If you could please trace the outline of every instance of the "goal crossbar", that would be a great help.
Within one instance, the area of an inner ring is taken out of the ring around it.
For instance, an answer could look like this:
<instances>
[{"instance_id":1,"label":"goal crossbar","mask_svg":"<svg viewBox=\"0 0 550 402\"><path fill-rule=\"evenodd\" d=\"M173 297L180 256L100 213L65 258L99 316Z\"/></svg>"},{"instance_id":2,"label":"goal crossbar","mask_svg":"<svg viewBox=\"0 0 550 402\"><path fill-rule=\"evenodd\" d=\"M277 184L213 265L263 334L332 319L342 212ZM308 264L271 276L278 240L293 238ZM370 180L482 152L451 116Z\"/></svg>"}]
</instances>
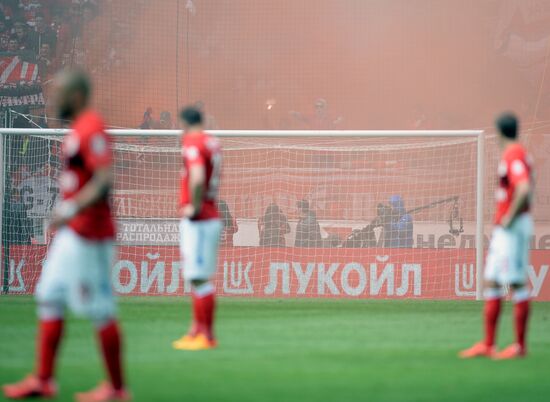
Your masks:
<instances>
[{"instance_id":1,"label":"goal crossbar","mask_svg":"<svg viewBox=\"0 0 550 402\"><path fill-rule=\"evenodd\" d=\"M431 137L479 137L483 134L483 130L210 130L207 132L219 137L320 137ZM109 129L108 133L115 136L178 136L182 134L182 130L168 130L154 129L150 130L134 129ZM66 129L52 129L0 128L0 133L5 134L48 135L63 135L70 130Z\"/></svg>"}]
</instances>

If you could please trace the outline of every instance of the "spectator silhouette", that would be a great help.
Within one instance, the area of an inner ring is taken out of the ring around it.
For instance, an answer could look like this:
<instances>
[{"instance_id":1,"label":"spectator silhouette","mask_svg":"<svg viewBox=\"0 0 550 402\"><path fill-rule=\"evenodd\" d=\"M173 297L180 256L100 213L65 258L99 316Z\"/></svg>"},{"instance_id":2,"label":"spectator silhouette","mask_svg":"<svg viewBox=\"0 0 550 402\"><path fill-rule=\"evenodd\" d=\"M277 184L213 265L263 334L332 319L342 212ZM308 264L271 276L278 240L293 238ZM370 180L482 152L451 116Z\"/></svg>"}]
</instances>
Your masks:
<instances>
[{"instance_id":1,"label":"spectator silhouette","mask_svg":"<svg viewBox=\"0 0 550 402\"><path fill-rule=\"evenodd\" d=\"M276 203L272 203L267 207L263 216L259 219L258 224L260 239L260 246L267 247L286 247L285 235L290 232L290 226L287 218Z\"/></svg>"},{"instance_id":2,"label":"spectator silhouette","mask_svg":"<svg viewBox=\"0 0 550 402\"><path fill-rule=\"evenodd\" d=\"M300 214L300 218L297 225L296 230L295 247L316 247L320 246L322 240L320 228L315 212L310 209L309 202L306 200L302 200L296 203Z\"/></svg>"},{"instance_id":3,"label":"spectator silhouette","mask_svg":"<svg viewBox=\"0 0 550 402\"><path fill-rule=\"evenodd\" d=\"M20 21L14 22L14 36L18 43L20 50L31 50L37 53L38 49L38 41L36 38L36 34L34 31L30 31L27 27L26 24Z\"/></svg>"},{"instance_id":4,"label":"spectator silhouette","mask_svg":"<svg viewBox=\"0 0 550 402\"><path fill-rule=\"evenodd\" d=\"M233 240L233 236L238 230L238 226L236 221L230 212L228 204L223 200L219 200L218 207L223 226L221 235L220 244L223 247L230 247L234 245Z\"/></svg>"},{"instance_id":5,"label":"spectator silhouette","mask_svg":"<svg viewBox=\"0 0 550 402\"><path fill-rule=\"evenodd\" d=\"M53 63L51 47L49 43L46 42L41 44L36 60L39 70L38 70L42 80L47 80L52 72Z\"/></svg>"},{"instance_id":6,"label":"spectator silhouette","mask_svg":"<svg viewBox=\"0 0 550 402\"><path fill-rule=\"evenodd\" d=\"M0 14L0 51L5 52L3 51L7 51L8 45L9 40L11 35L11 29L8 25L6 20L4 22L2 14Z\"/></svg>"},{"instance_id":7,"label":"spectator silhouette","mask_svg":"<svg viewBox=\"0 0 550 402\"><path fill-rule=\"evenodd\" d=\"M47 24L43 15L38 15L35 19L35 34L33 39L35 39L34 48L40 51L40 50L44 44L48 44L53 53L55 49L57 38L56 32Z\"/></svg>"},{"instance_id":8,"label":"spectator silhouette","mask_svg":"<svg viewBox=\"0 0 550 402\"><path fill-rule=\"evenodd\" d=\"M16 37L15 36L11 36L8 42L7 49L8 52L13 53L17 52L20 50L20 46Z\"/></svg>"},{"instance_id":9,"label":"spectator silhouette","mask_svg":"<svg viewBox=\"0 0 550 402\"><path fill-rule=\"evenodd\" d=\"M5 233L7 233L8 243L13 244L26 245L31 244L32 232L32 222L27 216L27 212L21 198L20 191L16 188L12 188L11 194L6 194L6 203L4 206L2 223Z\"/></svg>"},{"instance_id":10,"label":"spectator silhouette","mask_svg":"<svg viewBox=\"0 0 550 402\"><path fill-rule=\"evenodd\" d=\"M152 129L154 125L153 110L151 107L147 107L143 115L143 119L139 126L140 129Z\"/></svg>"},{"instance_id":11,"label":"spectator silhouette","mask_svg":"<svg viewBox=\"0 0 550 402\"><path fill-rule=\"evenodd\" d=\"M413 245L413 221L411 215L407 213L404 206L404 202L401 196L397 195L393 195L389 201L389 208L386 208L387 212L381 217L383 226L383 231L384 247L389 248L411 248Z\"/></svg>"},{"instance_id":12,"label":"spectator silhouette","mask_svg":"<svg viewBox=\"0 0 550 402\"><path fill-rule=\"evenodd\" d=\"M323 129L334 129L337 125L341 123L343 119L342 116L333 117L329 111L327 99L319 98L314 101L314 112L311 114L305 114L291 110L290 114L293 118L310 129L318 130Z\"/></svg>"},{"instance_id":13,"label":"spectator silhouette","mask_svg":"<svg viewBox=\"0 0 550 402\"><path fill-rule=\"evenodd\" d=\"M160 113L159 126L160 129L173 129L175 126L171 116L170 112L166 111L164 111Z\"/></svg>"}]
</instances>

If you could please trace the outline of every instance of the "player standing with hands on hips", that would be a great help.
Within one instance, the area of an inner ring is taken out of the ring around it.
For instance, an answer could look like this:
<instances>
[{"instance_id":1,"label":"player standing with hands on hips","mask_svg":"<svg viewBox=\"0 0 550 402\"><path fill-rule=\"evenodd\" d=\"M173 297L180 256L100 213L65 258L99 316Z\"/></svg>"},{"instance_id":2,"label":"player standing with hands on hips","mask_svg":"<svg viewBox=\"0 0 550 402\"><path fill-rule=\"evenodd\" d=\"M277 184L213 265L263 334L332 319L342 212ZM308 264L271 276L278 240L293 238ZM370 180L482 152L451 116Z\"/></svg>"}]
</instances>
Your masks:
<instances>
[{"instance_id":1,"label":"player standing with hands on hips","mask_svg":"<svg viewBox=\"0 0 550 402\"><path fill-rule=\"evenodd\" d=\"M183 275L185 280L191 282L192 288L193 320L189 332L179 339L173 342L173 348L180 350L200 350L211 349L217 346L213 331L213 325L215 305L215 289L212 280L216 270L219 244L222 225L217 208L217 200L221 169L221 148L218 140L203 131L203 117L200 111L193 107L187 107L181 113L185 131L182 142L183 163L181 177L180 213L182 217L180 225L180 250L183 263Z\"/></svg>"},{"instance_id":2,"label":"player standing with hands on hips","mask_svg":"<svg viewBox=\"0 0 550 402\"><path fill-rule=\"evenodd\" d=\"M497 119L496 124L499 131L499 139L502 155L498 168L499 185L496 194L496 202L495 227L491 241L484 276L484 289L485 307L484 311L485 327L485 339L460 353L460 357L467 358L482 356L498 359L511 359L525 356L527 351L525 342L529 309L530 290L527 285L527 268L529 264L529 246L534 227L530 211L533 188L533 172L530 158L525 148L518 141L518 120L513 114L504 114ZM513 294L516 342L498 353L495 347L495 335L503 297L505 296L503 286L510 286Z\"/></svg>"},{"instance_id":3,"label":"player standing with hands on hips","mask_svg":"<svg viewBox=\"0 0 550 402\"><path fill-rule=\"evenodd\" d=\"M60 181L63 200L55 209L51 221L51 229L57 230L52 242L37 286L36 295L39 321L36 371L18 383L4 386L3 391L6 398L21 399L34 397L51 398L56 396L57 390L54 380L54 367L63 333L65 310L68 306L76 315L87 317L94 323L101 348L109 380L90 392L76 394L75 399L80 402L129 401L131 395L125 390L121 360L121 335L117 324L115 300L110 281L110 271L115 252L114 241L115 228L108 197L112 183L112 153L109 138L105 132L104 123L99 114L88 108L91 88L87 75L79 71L62 72L56 79L57 108L60 119L70 122L70 131L64 138L62 147L64 166Z\"/></svg>"}]
</instances>

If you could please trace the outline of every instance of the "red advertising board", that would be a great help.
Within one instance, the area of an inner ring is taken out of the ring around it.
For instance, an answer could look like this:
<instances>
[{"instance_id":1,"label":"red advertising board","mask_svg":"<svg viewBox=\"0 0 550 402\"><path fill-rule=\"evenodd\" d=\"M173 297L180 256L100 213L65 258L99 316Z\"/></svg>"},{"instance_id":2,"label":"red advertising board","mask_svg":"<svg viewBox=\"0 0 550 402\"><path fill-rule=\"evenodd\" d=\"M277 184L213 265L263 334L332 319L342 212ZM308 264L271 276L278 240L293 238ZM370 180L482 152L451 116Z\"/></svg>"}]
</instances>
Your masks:
<instances>
[{"instance_id":1,"label":"red advertising board","mask_svg":"<svg viewBox=\"0 0 550 402\"><path fill-rule=\"evenodd\" d=\"M433 299L473 299L475 295L475 249L322 249L234 247L221 249L216 278L216 284L219 295L251 297L412 298ZM117 293L124 295L180 295L188 292L182 277L182 271L177 247L141 247L121 246L112 271L112 282ZM10 252L9 287L11 293L31 294L36 285L46 251L45 246L12 246ZM533 297L537 300L550 301L550 280L546 279L550 263L550 252L546 250L532 250L532 265L527 269Z\"/></svg>"}]
</instances>

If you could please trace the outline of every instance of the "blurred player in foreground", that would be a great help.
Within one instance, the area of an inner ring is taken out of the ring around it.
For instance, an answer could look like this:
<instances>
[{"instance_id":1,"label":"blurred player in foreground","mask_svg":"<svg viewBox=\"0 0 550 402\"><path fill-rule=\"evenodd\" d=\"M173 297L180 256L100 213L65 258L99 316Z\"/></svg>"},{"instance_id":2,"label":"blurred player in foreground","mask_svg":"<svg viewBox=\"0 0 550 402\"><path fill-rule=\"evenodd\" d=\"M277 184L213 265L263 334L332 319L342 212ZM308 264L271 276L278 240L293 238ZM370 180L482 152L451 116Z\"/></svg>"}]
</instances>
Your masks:
<instances>
[{"instance_id":1,"label":"blurred player in foreground","mask_svg":"<svg viewBox=\"0 0 550 402\"><path fill-rule=\"evenodd\" d=\"M189 107L180 112L185 132L183 138L182 150L183 162L181 185L180 211L182 218L180 225L180 250L183 262L183 277L192 284L193 321L189 333L173 342L173 348L181 350L201 350L214 348L217 344L213 332L213 325L215 305L215 290L212 280L216 270L219 244L222 226L216 204L220 179L221 159L221 148L218 140L203 131L203 117L200 111L193 107Z\"/></svg>"},{"instance_id":2,"label":"blurred player in foreground","mask_svg":"<svg viewBox=\"0 0 550 402\"><path fill-rule=\"evenodd\" d=\"M102 383L92 391L75 395L76 401L129 401L130 397L124 386L121 359L121 337L115 316L115 301L110 282L110 270L115 251L113 242L115 230L108 199L109 191L112 184L110 140L105 132L102 118L88 107L91 88L87 76L80 71L63 72L56 80L57 105L59 117L71 123L71 131L64 137L63 148L64 168L59 182L64 200L55 208L51 221L51 229L57 231L48 252L36 291L38 307L39 326L37 344L37 371L20 382L2 387L6 398L21 399L33 397L51 398L56 396L57 388L54 379L54 370L59 346L63 333L65 311L68 306L75 314L89 318L95 325L110 382Z\"/></svg>"},{"instance_id":3,"label":"blurred player in foreground","mask_svg":"<svg viewBox=\"0 0 550 402\"><path fill-rule=\"evenodd\" d=\"M503 359L522 357L526 355L526 346L525 341L529 311L529 289L526 283L527 277L526 271L529 264L529 242L534 229L530 209L533 187L531 162L525 148L518 142L518 121L513 114L504 114L497 119L496 124L499 131L499 139L502 155L498 170L499 184L496 194L496 202L495 227L491 241L484 275L485 283L484 289L485 307L484 311L485 321L485 339L460 353L460 357L467 358L482 356ZM516 342L498 353L495 347L495 333L501 309L502 300L505 296L503 286L510 286L513 292L514 312Z\"/></svg>"}]
</instances>

